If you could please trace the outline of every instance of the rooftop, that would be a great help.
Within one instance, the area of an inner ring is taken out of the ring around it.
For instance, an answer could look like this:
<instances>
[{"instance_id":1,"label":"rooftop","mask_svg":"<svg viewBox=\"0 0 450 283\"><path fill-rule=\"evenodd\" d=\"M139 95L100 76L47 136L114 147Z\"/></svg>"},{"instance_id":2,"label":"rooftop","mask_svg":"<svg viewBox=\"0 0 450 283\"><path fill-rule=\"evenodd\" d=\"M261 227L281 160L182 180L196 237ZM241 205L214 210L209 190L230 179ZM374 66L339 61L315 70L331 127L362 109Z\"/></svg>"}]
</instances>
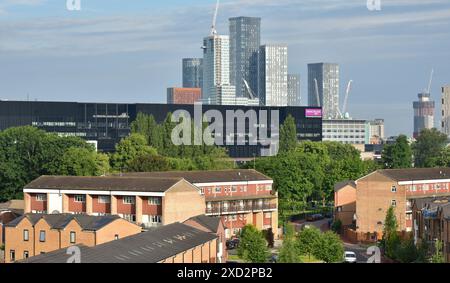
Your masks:
<instances>
[{"instance_id":1,"label":"rooftop","mask_svg":"<svg viewBox=\"0 0 450 283\"><path fill-rule=\"evenodd\" d=\"M204 232L187 225L178 223L168 225L159 227L152 230L117 240L93 247L80 246L82 256L81 259L82 263L156 263L173 256L208 242L218 237L212 233ZM32 257L24 261L28 263L65 263L71 255L66 255L66 249L60 250Z\"/></svg>"},{"instance_id":2,"label":"rooftop","mask_svg":"<svg viewBox=\"0 0 450 283\"><path fill-rule=\"evenodd\" d=\"M220 221L221 223L221 218L219 217L211 217L204 215L201 215L190 218L189 220L195 221L197 223L211 231L212 233L216 233L219 227Z\"/></svg>"},{"instance_id":3,"label":"rooftop","mask_svg":"<svg viewBox=\"0 0 450 283\"><path fill-rule=\"evenodd\" d=\"M347 181L343 181L335 184L334 189L335 193L336 192L349 185L354 188L356 189L356 185L355 181L349 180L345 180Z\"/></svg>"},{"instance_id":4,"label":"rooftop","mask_svg":"<svg viewBox=\"0 0 450 283\"><path fill-rule=\"evenodd\" d=\"M229 170L222 170L200 171L177 171L155 172L133 173L127 173L123 176L146 177L173 178L183 178L190 182L194 184L197 183L225 182L234 182L257 181L271 181L271 178L255 170L251 169L233 169Z\"/></svg>"},{"instance_id":5,"label":"rooftop","mask_svg":"<svg viewBox=\"0 0 450 283\"><path fill-rule=\"evenodd\" d=\"M378 170L377 172L384 175L389 178L399 182L404 181L412 181L427 180L450 179L450 168L413 168L409 169L392 169Z\"/></svg>"}]
</instances>

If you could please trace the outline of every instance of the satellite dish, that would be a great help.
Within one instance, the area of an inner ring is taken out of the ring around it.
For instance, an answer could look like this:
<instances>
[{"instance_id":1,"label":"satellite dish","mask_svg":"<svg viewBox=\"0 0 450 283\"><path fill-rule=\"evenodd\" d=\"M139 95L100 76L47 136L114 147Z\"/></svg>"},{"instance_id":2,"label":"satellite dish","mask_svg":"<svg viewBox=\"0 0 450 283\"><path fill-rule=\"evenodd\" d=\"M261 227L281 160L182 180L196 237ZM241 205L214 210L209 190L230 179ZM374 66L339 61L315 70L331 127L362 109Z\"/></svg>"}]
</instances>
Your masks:
<instances>
[{"instance_id":1,"label":"satellite dish","mask_svg":"<svg viewBox=\"0 0 450 283\"><path fill-rule=\"evenodd\" d=\"M54 210L54 212L53 210L51 214L59 214L61 213L57 210Z\"/></svg>"}]
</instances>

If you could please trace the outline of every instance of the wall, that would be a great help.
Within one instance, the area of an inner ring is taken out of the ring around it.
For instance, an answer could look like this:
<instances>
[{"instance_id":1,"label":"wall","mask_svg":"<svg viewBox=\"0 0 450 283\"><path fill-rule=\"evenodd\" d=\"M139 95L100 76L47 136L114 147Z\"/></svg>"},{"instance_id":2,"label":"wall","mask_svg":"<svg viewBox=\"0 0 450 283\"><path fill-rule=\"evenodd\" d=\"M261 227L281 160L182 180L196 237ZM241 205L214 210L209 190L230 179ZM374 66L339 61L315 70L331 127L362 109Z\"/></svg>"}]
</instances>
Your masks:
<instances>
[{"instance_id":1,"label":"wall","mask_svg":"<svg viewBox=\"0 0 450 283\"><path fill-rule=\"evenodd\" d=\"M163 205L162 207L163 217L162 221L164 225L170 224L176 222L182 222L192 217L204 214L206 209L204 197L200 195L200 192L192 185L186 181L183 180L179 182L166 192L165 196L163 199Z\"/></svg>"},{"instance_id":2,"label":"wall","mask_svg":"<svg viewBox=\"0 0 450 283\"><path fill-rule=\"evenodd\" d=\"M34 253L34 234L33 227L31 223L28 219L24 218L16 227L5 227L5 262L8 263L10 262L10 250L15 250L16 260L19 260L23 258L24 251L28 251L31 257ZM29 240L24 242L23 232L26 228L29 232Z\"/></svg>"},{"instance_id":3,"label":"wall","mask_svg":"<svg viewBox=\"0 0 450 283\"><path fill-rule=\"evenodd\" d=\"M115 235L118 235L120 239L133 235L143 232L141 227L123 219L117 219L111 223L96 232L97 237L96 240L96 245L102 244L111 241L115 240Z\"/></svg>"},{"instance_id":4,"label":"wall","mask_svg":"<svg viewBox=\"0 0 450 283\"><path fill-rule=\"evenodd\" d=\"M350 185L348 185L335 192L335 218L340 220L343 226L347 226L353 224L354 215L356 212L356 188ZM340 211L337 209L340 208Z\"/></svg>"}]
</instances>

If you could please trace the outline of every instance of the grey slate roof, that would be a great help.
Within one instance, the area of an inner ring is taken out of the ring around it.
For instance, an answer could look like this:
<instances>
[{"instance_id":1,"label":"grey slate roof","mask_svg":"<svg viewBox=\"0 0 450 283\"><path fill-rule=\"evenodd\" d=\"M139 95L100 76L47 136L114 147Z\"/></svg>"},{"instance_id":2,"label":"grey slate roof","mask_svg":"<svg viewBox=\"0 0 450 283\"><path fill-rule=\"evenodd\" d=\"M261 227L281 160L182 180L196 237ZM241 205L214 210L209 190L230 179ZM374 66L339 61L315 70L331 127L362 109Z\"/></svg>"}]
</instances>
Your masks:
<instances>
[{"instance_id":1,"label":"grey slate roof","mask_svg":"<svg viewBox=\"0 0 450 283\"><path fill-rule=\"evenodd\" d=\"M156 263L198 246L217 238L213 233L207 233L184 224L179 223L175 223L156 228L152 230L117 240L93 247L79 246L81 251L81 263ZM65 263L70 256L66 254L66 249L60 250L32 257L24 261L28 263Z\"/></svg>"},{"instance_id":2,"label":"grey slate roof","mask_svg":"<svg viewBox=\"0 0 450 283\"><path fill-rule=\"evenodd\" d=\"M378 170L378 172L398 182L405 181L431 180L436 179L450 179L450 168L413 168L409 169L394 169Z\"/></svg>"},{"instance_id":3,"label":"grey slate roof","mask_svg":"<svg viewBox=\"0 0 450 283\"><path fill-rule=\"evenodd\" d=\"M100 216L80 215L68 214L33 214L29 213L17 218L10 222L5 226L11 227L15 227L21 222L23 218L28 218L34 226L39 220L43 218L49 225L53 229L63 229L73 220L77 221L83 230L94 231L98 230L102 228L108 224L120 218L120 217L116 215Z\"/></svg>"},{"instance_id":4,"label":"grey slate roof","mask_svg":"<svg viewBox=\"0 0 450 283\"><path fill-rule=\"evenodd\" d=\"M152 177L169 178L183 178L192 183L201 183L220 182L257 181L272 180L271 178L255 170L251 169L232 169L228 170L221 170L199 171L177 171L155 172L133 173L126 173L122 175L127 176Z\"/></svg>"},{"instance_id":5,"label":"grey slate roof","mask_svg":"<svg viewBox=\"0 0 450 283\"><path fill-rule=\"evenodd\" d=\"M200 215L198 216L192 217L188 220L191 220L197 222L197 223L211 231L211 232L216 233L219 227L219 226L221 219L220 217L212 217L204 215Z\"/></svg>"},{"instance_id":6,"label":"grey slate roof","mask_svg":"<svg viewBox=\"0 0 450 283\"><path fill-rule=\"evenodd\" d=\"M64 176L41 176L24 187L28 189L51 189L74 190L87 190L110 191L126 191L149 192L165 192L178 182L182 180L182 178L144 178L128 176L86 177Z\"/></svg>"}]
</instances>

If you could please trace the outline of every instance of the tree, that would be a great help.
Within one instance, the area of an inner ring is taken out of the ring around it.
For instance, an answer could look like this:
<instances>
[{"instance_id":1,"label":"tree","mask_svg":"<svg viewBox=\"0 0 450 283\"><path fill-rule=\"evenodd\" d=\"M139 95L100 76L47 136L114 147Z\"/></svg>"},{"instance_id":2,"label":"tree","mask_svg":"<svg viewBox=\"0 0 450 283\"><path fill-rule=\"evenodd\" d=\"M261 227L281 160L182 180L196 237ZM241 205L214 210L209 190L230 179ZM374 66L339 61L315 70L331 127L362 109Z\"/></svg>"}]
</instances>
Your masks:
<instances>
[{"instance_id":1,"label":"tree","mask_svg":"<svg viewBox=\"0 0 450 283\"><path fill-rule=\"evenodd\" d=\"M280 250L278 261L281 263L299 263L301 262L296 245L294 228L292 224L287 224L286 227L286 231L282 246Z\"/></svg>"},{"instance_id":2,"label":"tree","mask_svg":"<svg viewBox=\"0 0 450 283\"><path fill-rule=\"evenodd\" d=\"M331 228L333 232L334 230L334 232L339 234L340 232L341 234L342 226L342 221L339 219L337 219L337 220L333 222Z\"/></svg>"},{"instance_id":3,"label":"tree","mask_svg":"<svg viewBox=\"0 0 450 283\"><path fill-rule=\"evenodd\" d=\"M419 251L414 243L414 238L404 240L400 242L402 243L397 247L395 258L402 263L411 263L416 262L419 260L420 256Z\"/></svg>"},{"instance_id":4,"label":"tree","mask_svg":"<svg viewBox=\"0 0 450 283\"><path fill-rule=\"evenodd\" d=\"M116 151L111 157L112 165L115 170L120 171L127 171L129 168L132 161L136 158L143 155L157 155L157 150L147 145L146 139L143 135L139 134L132 134L126 138L121 140L116 146Z\"/></svg>"},{"instance_id":5,"label":"tree","mask_svg":"<svg viewBox=\"0 0 450 283\"><path fill-rule=\"evenodd\" d=\"M261 231L257 230L254 226L250 225L246 225L243 229L241 234L240 241L238 249L238 253L239 257L250 263L265 263L268 258L268 251L267 244Z\"/></svg>"},{"instance_id":6,"label":"tree","mask_svg":"<svg viewBox=\"0 0 450 283\"><path fill-rule=\"evenodd\" d=\"M129 173L130 172L144 172L163 171L167 171L170 169L168 160L165 157L157 155L143 155L136 157L130 164L128 168Z\"/></svg>"},{"instance_id":7,"label":"tree","mask_svg":"<svg viewBox=\"0 0 450 283\"><path fill-rule=\"evenodd\" d=\"M343 243L339 236L333 232L328 231L325 233L321 234L319 238L315 241L315 247L313 251L313 255L317 258L327 263L337 263L343 261L344 249Z\"/></svg>"},{"instance_id":8,"label":"tree","mask_svg":"<svg viewBox=\"0 0 450 283\"><path fill-rule=\"evenodd\" d=\"M284 153L294 150L298 142L297 135L295 120L291 115L288 115L288 116L284 122L281 126L280 131L280 142L279 151L280 153Z\"/></svg>"},{"instance_id":9,"label":"tree","mask_svg":"<svg viewBox=\"0 0 450 283\"><path fill-rule=\"evenodd\" d=\"M319 239L321 236L321 232L318 228L314 227L307 227L309 228L305 228L299 233L297 241L297 248L300 254L303 255L307 255L311 260L311 256L315 255L316 254L316 250L319 245L318 244Z\"/></svg>"},{"instance_id":10,"label":"tree","mask_svg":"<svg viewBox=\"0 0 450 283\"><path fill-rule=\"evenodd\" d=\"M412 168L412 158L413 154L407 138L405 135L400 135L396 140L394 144L389 144L385 146L382 153L382 157L383 163L386 169L408 168Z\"/></svg>"},{"instance_id":11,"label":"tree","mask_svg":"<svg viewBox=\"0 0 450 283\"><path fill-rule=\"evenodd\" d=\"M109 172L109 166L108 157L103 154L96 153L93 149L72 147L67 150L64 154L62 158L60 168L58 173L59 175L82 176L97 176L104 175Z\"/></svg>"},{"instance_id":12,"label":"tree","mask_svg":"<svg viewBox=\"0 0 450 283\"><path fill-rule=\"evenodd\" d=\"M416 141L413 145L414 159L415 163L415 167L420 168L424 168L435 167L439 166L439 161L448 143L448 139L446 135L434 128L432 129L426 129L422 130Z\"/></svg>"},{"instance_id":13,"label":"tree","mask_svg":"<svg viewBox=\"0 0 450 283\"><path fill-rule=\"evenodd\" d=\"M435 241L434 253L431 258L430 261L432 263L444 263L445 261L443 253L443 245L442 241L438 240Z\"/></svg>"},{"instance_id":14,"label":"tree","mask_svg":"<svg viewBox=\"0 0 450 283\"><path fill-rule=\"evenodd\" d=\"M383 235L383 242L386 254L389 258L396 259L396 252L400 243L400 239L398 235L398 224L397 219L395 214L395 210L392 205L387 211L385 220L384 224Z\"/></svg>"}]
</instances>

